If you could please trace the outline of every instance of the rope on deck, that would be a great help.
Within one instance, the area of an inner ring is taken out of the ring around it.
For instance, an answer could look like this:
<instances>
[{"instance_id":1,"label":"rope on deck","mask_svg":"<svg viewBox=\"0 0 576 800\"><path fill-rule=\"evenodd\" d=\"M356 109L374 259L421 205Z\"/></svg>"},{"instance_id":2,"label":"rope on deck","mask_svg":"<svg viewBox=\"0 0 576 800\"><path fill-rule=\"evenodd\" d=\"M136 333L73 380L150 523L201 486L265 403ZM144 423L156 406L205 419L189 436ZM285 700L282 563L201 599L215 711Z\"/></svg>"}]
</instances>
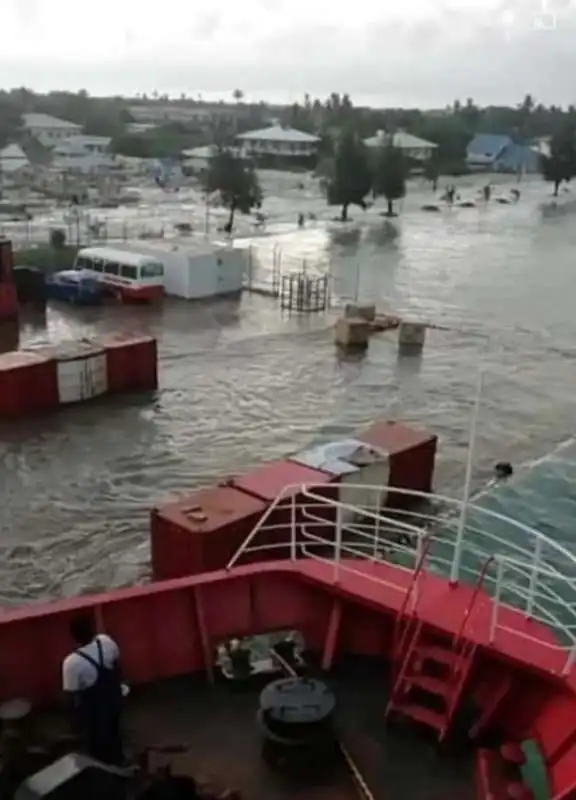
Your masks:
<instances>
[{"instance_id":1,"label":"rope on deck","mask_svg":"<svg viewBox=\"0 0 576 800\"><path fill-rule=\"evenodd\" d=\"M349 769L353 777L356 788L360 796L364 800L375 800L374 796L351 755L345 747L343 743L340 740L339 746Z\"/></svg>"},{"instance_id":2,"label":"rope on deck","mask_svg":"<svg viewBox=\"0 0 576 800\"><path fill-rule=\"evenodd\" d=\"M338 740L338 745L343 755L354 781L355 786L362 800L375 800L374 796L355 762L351 755L342 742ZM270 653L278 662L290 677L298 677L297 673L291 665L287 662L271 647Z\"/></svg>"}]
</instances>

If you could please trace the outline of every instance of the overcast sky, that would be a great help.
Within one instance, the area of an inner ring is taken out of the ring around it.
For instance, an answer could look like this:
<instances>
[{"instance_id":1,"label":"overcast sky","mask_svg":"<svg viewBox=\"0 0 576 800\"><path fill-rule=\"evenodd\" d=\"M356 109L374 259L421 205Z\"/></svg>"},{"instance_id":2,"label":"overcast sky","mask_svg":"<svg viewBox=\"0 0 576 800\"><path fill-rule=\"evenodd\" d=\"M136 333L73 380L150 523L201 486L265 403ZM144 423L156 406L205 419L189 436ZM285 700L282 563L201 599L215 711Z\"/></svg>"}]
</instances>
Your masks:
<instances>
[{"instance_id":1,"label":"overcast sky","mask_svg":"<svg viewBox=\"0 0 576 800\"><path fill-rule=\"evenodd\" d=\"M154 91L228 98L235 87L244 90L247 100L294 101L308 93L325 97L330 91L349 92L355 102L386 106L442 107L454 99L470 97L483 104L519 102L527 92L546 103L576 103L576 0L322 0L194 0L99 0L95 5L72 0L3 0L0 81L5 88L24 85L39 90L84 88L95 94L129 94Z\"/></svg>"}]
</instances>

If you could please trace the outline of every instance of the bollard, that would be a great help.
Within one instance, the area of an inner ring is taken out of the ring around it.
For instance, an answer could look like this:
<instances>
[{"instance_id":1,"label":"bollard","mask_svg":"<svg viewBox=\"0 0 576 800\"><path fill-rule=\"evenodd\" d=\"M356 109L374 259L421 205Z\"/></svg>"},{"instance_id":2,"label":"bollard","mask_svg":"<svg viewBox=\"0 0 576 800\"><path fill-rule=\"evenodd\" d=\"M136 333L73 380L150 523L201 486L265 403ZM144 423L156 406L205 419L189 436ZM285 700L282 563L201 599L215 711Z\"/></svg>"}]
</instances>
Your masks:
<instances>
[{"instance_id":1,"label":"bollard","mask_svg":"<svg viewBox=\"0 0 576 800\"><path fill-rule=\"evenodd\" d=\"M375 321L376 313L376 306L373 304L346 304L345 308L344 317L348 319L359 319L371 322Z\"/></svg>"},{"instance_id":2,"label":"bollard","mask_svg":"<svg viewBox=\"0 0 576 800\"><path fill-rule=\"evenodd\" d=\"M423 348L425 341L426 329L426 325L422 323L412 322L401 322L399 329L398 345L401 352L412 353L419 353Z\"/></svg>"},{"instance_id":3,"label":"bollard","mask_svg":"<svg viewBox=\"0 0 576 800\"><path fill-rule=\"evenodd\" d=\"M337 345L345 349L365 349L368 345L371 329L370 323L364 319L360 318L349 318L343 317L337 320L335 327L335 341Z\"/></svg>"}]
</instances>

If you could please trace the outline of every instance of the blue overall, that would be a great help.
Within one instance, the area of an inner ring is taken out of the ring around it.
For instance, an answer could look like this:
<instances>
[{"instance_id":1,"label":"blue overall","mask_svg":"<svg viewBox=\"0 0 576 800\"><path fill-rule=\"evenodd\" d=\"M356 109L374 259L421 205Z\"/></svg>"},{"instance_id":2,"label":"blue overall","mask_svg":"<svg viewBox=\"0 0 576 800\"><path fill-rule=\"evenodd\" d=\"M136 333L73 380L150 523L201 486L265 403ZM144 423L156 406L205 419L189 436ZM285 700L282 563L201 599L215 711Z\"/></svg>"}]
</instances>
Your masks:
<instances>
[{"instance_id":1,"label":"blue overall","mask_svg":"<svg viewBox=\"0 0 576 800\"><path fill-rule=\"evenodd\" d=\"M76 693L76 718L79 730L87 755L99 761L113 765L121 765L124 759L121 738L120 723L122 700L122 688L118 670L105 666L101 643L97 638L98 661L80 650L76 651L77 655L85 659L96 669L97 677L94 684Z\"/></svg>"}]
</instances>

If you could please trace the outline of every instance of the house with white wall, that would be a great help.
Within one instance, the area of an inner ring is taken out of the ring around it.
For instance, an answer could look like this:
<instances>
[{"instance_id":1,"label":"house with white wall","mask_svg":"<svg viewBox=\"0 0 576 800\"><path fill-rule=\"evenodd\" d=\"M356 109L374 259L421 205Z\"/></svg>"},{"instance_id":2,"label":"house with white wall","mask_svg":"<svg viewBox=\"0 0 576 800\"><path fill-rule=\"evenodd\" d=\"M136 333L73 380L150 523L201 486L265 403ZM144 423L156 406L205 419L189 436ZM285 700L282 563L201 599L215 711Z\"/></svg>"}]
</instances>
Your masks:
<instances>
[{"instance_id":1,"label":"house with white wall","mask_svg":"<svg viewBox=\"0 0 576 800\"><path fill-rule=\"evenodd\" d=\"M52 167L58 170L87 174L99 173L109 170L114 164L114 157L109 151L111 137L91 136L79 134L64 140L53 149Z\"/></svg>"},{"instance_id":2,"label":"house with white wall","mask_svg":"<svg viewBox=\"0 0 576 800\"><path fill-rule=\"evenodd\" d=\"M7 145L0 150L0 174L9 176L13 175L20 170L30 166L30 162L24 151L18 144L13 143Z\"/></svg>"},{"instance_id":3,"label":"house with white wall","mask_svg":"<svg viewBox=\"0 0 576 800\"><path fill-rule=\"evenodd\" d=\"M272 163L276 161L288 166L293 163L295 166L316 159L320 142L320 137L286 126L276 124L269 127L240 134L236 138L242 156L248 158Z\"/></svg>"},{"instance_id":4,"label":"house with white wall","mask_svg":"<svg viewBox=\"0 0 576 800\"><path fill-rule=\"evenodd\" d=\"M39 113L22 114L22 127L27 133L46 147L52 148L72 136L81 134L82 130L82 126L68 121L59 119L50 115Z\"/></svg>"},{"instance_id":5,"label":"house with white wall","mask_svg":"<svg viewBox=\"0 0 576 800\"><path fill-rule=\"evenodd\" d=\"M414 160L424 162L429 160L438 145L404 131L400 130L390 134L383 131L378 131L376 135L368 138L364 140L364 144L371 149L382 147L390 144L394 147L400 149L405 156Z\"/></svg>"}]
</instances>

